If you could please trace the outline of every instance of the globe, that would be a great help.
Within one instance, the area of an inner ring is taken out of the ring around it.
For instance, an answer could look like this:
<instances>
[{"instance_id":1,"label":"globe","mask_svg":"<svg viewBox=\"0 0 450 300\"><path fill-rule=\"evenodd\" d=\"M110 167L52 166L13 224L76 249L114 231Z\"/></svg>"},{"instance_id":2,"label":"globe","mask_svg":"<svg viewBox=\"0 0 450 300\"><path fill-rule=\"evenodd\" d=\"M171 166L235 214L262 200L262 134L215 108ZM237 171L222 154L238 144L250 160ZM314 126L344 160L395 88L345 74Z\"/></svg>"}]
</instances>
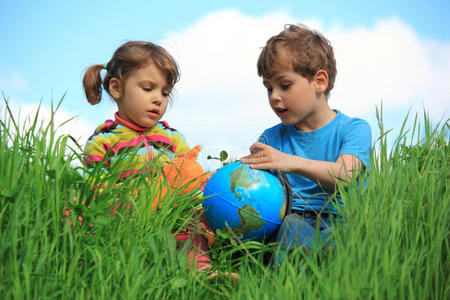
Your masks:
<instances>
[{"instance_id":1,"label":"globe","mask_svg":"<svg viewBox=\"0 0 450 300\"><path fill-rule=\"evenodd\" d=\"M286 213L287 203L284 186L278 178L272 174L266 171L253 169L249 168L249 165L238 162L234 162L223 167L216 171L205 186L204 193L203 207L206 220L209 226L215 231L219 230L223 231L229 228L233 231L236 236L242 240L253 240L261 242L270 237L277 229L280 225Z\"/></svg>"}]
</instances>

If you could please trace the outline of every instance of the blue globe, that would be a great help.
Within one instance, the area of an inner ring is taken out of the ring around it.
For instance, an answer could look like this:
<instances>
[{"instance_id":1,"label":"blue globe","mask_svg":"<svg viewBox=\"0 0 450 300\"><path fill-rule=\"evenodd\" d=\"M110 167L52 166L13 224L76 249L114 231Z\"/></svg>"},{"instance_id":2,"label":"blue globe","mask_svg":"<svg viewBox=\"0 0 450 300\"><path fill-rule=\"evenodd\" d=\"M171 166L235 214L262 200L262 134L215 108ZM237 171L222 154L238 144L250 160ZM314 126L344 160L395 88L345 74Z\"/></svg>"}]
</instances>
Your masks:
<instances>
[{"instance_id":1,"label":"blue globe","mask_svg":"<svg viewBox=\"0 0 450 300\"><path fill-rule=\"evenodd\" d=\"M266 171L251 169L249 165L238 162L234 162L223 167L216 171L205 186L204 193L205 198L203 202L204 213L208 224L215 231L219 229L223 231L229 228L242 240L249 240L262 241L270 237L277 229L280 225L286 213L287 201L284 187L281 182L277 177Z\"/></svg>"}]
</instances>

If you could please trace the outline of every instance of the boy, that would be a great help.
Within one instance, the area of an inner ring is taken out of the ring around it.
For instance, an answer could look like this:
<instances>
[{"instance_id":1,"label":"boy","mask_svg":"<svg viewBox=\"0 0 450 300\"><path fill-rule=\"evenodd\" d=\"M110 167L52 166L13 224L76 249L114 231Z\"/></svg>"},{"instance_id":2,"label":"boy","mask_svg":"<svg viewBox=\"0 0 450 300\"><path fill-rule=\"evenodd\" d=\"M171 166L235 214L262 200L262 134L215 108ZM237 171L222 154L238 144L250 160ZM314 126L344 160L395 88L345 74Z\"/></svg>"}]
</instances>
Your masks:
<instances>
[{"instance_id":1,"label":"boy","mask_svg":"<svg viewBox=\"0 0 450 300\"><path fill-rule=\"evenodd\" d=\"M280 243L281 250L275 259L275 263L281 263L284 258L285 249L291 249L302 245L312 248L316 236L323 240L330 234L330 217L335 211L329 198L335 191L338 182L347 181L356 176L368 163L371 144L371 128L365 120L348 117L339 111L330 109L327 101L330 91L333 87L336 75L336 64L332 48L328 40L319 33L304 26L287 25L282 32L268 40L259 57L257 65L258 73L263 79L263 83L267 90L270 105L282 123L264 131L257 142L250 147L251 154L241 158L241 162L249 164L252 169L269 169L286 174L292 187L293 195L292 213L286 216L275 237L275 241Z\"/></svg>"}]
</instances>

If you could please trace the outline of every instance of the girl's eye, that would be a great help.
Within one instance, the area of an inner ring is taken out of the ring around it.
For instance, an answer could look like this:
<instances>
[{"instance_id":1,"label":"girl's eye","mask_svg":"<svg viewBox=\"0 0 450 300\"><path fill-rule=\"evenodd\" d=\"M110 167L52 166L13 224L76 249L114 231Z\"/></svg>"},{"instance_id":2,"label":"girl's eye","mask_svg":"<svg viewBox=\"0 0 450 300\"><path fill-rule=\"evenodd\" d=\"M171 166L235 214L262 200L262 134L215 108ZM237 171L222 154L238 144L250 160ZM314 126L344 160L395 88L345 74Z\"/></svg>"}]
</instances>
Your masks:
<instances>
[{"instance_id":1,"label":"girl's eye","mask_svg":"<svg viewBox=\"0 0 450 300\"><path fill-rule=\"evenodd\" d=\"M273 89L270 87L265 88L267 89L267 93L270 95L271 94Z\"/></svg>"},{"instance_id":2,"label":"girl's eye","mask_svg":"<svg viewBox=\"0 0 450 300\"><path fill-rule=\"evenodd\" d=\"M143 87L143 90L147 92L152 91L152 88L148 87Z\"/></svg>"},{"instance_id":3,"label":"girl's eye","mask_svg":"<svg viewBox=\"0 0 450 300\"><path fill-rule=\"evenodd\" d=\"M163 91L162 94L164 97L169 97L169 96L171 92L172 91Z\"/></svg>"}]
</instances>

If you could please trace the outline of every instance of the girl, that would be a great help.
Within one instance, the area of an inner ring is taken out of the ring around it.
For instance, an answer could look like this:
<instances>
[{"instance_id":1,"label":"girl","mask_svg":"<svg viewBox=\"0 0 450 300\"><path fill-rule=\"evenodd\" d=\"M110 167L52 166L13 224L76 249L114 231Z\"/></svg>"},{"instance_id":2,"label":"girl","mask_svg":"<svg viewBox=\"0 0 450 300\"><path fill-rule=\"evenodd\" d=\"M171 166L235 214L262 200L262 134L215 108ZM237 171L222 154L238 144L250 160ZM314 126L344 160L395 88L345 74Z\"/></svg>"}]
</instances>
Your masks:
<instances>
[{"instance_id":1,"label":"girl","mask_svg":"<svg viewBox=\"0 0 450 300\"><path fill-rule=\"evenodd\" d=\"M94 105L100 102L103 88L114 100L118 108L113 121L109 120L97 127L94 134L89 138L84 150L84 162L89 169L99 165L107 170L118 157L123 158L123 153L134 153L124 157L127 165L126 171L121 173L121 177L131 176L156 160L158 166L171 165L174 160L178 160L187 154L195 160L199 150L199 145L190 151L189 147L182 134L171 127L161 119L166 111L173 87L179 78L179 72L177 64L168 52L161 47L150 42L138 41L132 41L124 44L116 50L109 62L103 65L99 64L89 67L84 74L83 85L88 102ZM177 235L177 239L181 241L192 240L192 248L189 253L189 262L195 261L195 266L200 269L211 267L208 253L208 241L202 234L186 231ZM110 213L114 214L119 207L117 203ZM106 74L102 81L101 74L102 69L106 69ZM131 204L124 206L128 212Z\"/></svg>"}]
</instances>

